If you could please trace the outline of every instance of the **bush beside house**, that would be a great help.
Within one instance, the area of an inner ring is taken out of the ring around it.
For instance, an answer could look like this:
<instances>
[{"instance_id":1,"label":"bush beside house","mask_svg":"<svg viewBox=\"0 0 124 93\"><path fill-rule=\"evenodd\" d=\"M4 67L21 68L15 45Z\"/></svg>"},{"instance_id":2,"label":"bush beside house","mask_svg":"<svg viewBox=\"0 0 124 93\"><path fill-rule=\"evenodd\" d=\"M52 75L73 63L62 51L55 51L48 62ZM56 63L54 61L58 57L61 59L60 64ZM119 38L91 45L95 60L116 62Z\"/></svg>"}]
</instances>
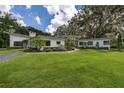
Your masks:
<instances>
[{"instance_id":1,"label":"bush beside house","mask_svg":"<svg viewBox=\"0 0 124 93\"><path fill-rule=\"evenodd\" d=\"M31 39L31 46L32 46L36 47L38 51L43 51L43 45L44 47L46 43L45 42L45 41L38 37Z\"/></svg>"},{"instance_id":2,"label":"bush beside house","mask_svg":"<svg viewBox=\"0 0 124 93\"><path fill-rule=\"evenodd\" d=\"M68 50L73 50L75 46L75 42L74 41L70 39L66 39L65 42L65 48Z\"/></svg>"}]
</instances>

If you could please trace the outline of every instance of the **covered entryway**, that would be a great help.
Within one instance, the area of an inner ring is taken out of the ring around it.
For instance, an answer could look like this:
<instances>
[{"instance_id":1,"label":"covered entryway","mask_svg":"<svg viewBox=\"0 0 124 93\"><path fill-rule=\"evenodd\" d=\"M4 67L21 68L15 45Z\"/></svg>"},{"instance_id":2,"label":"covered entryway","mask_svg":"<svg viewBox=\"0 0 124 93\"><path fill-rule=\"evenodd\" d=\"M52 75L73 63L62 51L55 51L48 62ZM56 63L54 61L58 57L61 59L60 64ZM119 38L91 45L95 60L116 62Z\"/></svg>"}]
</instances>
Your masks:
<instances>
[{"instance_id":1,"label":"covered entryway","mask_svg":"<svg viewBox=\"0 0 124 93\"><path fill-rule=\"evenodd\" d=\"M28 40L23 40L22 43L22 47L24 48L28 48Z\"/></svg>"}]
</instances>

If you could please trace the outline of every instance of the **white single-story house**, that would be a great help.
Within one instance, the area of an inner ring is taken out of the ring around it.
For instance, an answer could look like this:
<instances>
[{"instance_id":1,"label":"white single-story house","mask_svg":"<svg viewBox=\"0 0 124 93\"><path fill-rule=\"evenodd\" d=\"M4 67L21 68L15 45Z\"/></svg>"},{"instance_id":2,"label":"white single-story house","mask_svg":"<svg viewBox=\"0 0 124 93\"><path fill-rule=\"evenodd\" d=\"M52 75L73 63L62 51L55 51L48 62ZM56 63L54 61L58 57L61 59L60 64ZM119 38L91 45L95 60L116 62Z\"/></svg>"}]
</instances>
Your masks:
<instances>
[{"instance_id":1,"label":"white single-story house","mask_svg":"<svg viewBox=\"0 0 124 93\"><path fill-rule=\"evenodd\" d=\"M78 40L78 46L79 48L83 47L86 48L84 47L95 48L97 47L102 48L108 48L109 50L110 46L110 39L106 38L93 38L89 39L82 39Z\"/></svg>"},{"instance_id":2,"label":"white single-story house","mask_svg":"<svg viewBox=\"0 0 124 93\"><path fill-rule=\"evenodd\" d=\"M108 48L109 50L110 46L110 39L106 38L92 38L88 39L79 39L77 40L77 44L75 46L79 47L77 48L83 48L81 47L88 48L86 47L93 48L97 48L95 47L104 48ZM10 36L10 47L21 47L26 48L31 47L30 40L31 38L36 36L36 33L35 32L31 32L30 31L29 36L20 34L11 33ZM65 44L65 39L56 37L48 36L39 36L41 39L46 41L46 46L43 47L58 47L63 46L64 48Z\"/></svg>"},{"instance_id":3,"label":"white single-story house","mask_svg":"<svg viewBox=\"0 0 124 93\"><path fill-rule=\"evenodd\" d=\"M10 47L22 47L26 48L31 46L30 43L30 38L35 37L34 33L33 32L28 35L30 36L19 34L14 34L16 33L10 34ZM64 39L50 36L40 36L41 39L46 41L46 46L43 47L56 47L65 46L65 44Z\"/></svg>"}]
</instances>

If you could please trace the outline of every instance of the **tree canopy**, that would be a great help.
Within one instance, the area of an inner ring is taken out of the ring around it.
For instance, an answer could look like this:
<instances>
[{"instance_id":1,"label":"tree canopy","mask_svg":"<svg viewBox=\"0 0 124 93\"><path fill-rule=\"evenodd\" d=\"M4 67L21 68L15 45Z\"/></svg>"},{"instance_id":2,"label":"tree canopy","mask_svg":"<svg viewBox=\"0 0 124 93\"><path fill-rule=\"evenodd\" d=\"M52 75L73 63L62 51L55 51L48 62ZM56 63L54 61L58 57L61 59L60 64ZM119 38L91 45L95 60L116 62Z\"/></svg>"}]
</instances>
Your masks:
<instances>
[{"instance_id":1,"label":"tree canopy","mask_svg":"<svg viewBox=\"0 0 124 93\"><path fill-rule=\"evenodd\" d=\"M65 26L65 25L58 27L58 28L55 33L55 35L61 35L61 33L64 35L77 35L88 38L91 37L89 38L94 38L105 37L106 33L114 33L121 32L123 31L122 27L124 26L124 6L114 5L110 6L112 5L103 6L97 5L85 5L87 6L82 6L81 11L76 14L72 17L72 19L68 21L68 25Z\"/></svg>"},{"instance_id":2,"label":"tree canopy","mask_svg":"<svg viewBox=\"0 0 124 93\"><path fill-rule=\"evenodd\" d=\"M40 51L43 46L45 46L46 42L40 38L38 37L33 38L31 40L31 44L35 47Z\"/></svg>"}]
</instances>

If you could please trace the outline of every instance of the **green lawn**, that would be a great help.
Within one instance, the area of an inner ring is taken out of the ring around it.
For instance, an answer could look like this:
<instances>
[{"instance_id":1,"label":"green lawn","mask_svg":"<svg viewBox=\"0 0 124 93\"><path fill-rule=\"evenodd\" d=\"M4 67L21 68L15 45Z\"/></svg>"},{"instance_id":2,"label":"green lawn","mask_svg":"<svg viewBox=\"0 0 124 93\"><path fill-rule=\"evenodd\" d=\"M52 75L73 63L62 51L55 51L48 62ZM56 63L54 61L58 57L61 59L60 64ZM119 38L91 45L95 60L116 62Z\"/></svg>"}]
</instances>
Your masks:
<instances>
[{"instance_id":1,"label":"green lawn","mask_svg":"<svg viewBox=\"0 0 124 93\"><path fill-rule=\"evenodd\" d=\"M20 49L7 49L3 50L0 50L0 54L4 54L11 53L20 52L22 50Z\"/></svg>"},{"instance_id":2,"label":"green lawn","mask_svg":"<svg viewBox=\"0 0 124 93\"><path fill-rule=\"evenodd\" d=\"M47 87L45 88L52 87L66 87L66 88L70 87L74 88L75 87L79 88L80 87L86 88L87 87L97 87L95 88L102 87L124 87L124 52L109 52L105 51L87 50L80 50L82 51L67 53L51 53L31 54L25 54L12 59L7 62L3 63L0 63L0 87Z\"/></svg>"}]
</instances>

